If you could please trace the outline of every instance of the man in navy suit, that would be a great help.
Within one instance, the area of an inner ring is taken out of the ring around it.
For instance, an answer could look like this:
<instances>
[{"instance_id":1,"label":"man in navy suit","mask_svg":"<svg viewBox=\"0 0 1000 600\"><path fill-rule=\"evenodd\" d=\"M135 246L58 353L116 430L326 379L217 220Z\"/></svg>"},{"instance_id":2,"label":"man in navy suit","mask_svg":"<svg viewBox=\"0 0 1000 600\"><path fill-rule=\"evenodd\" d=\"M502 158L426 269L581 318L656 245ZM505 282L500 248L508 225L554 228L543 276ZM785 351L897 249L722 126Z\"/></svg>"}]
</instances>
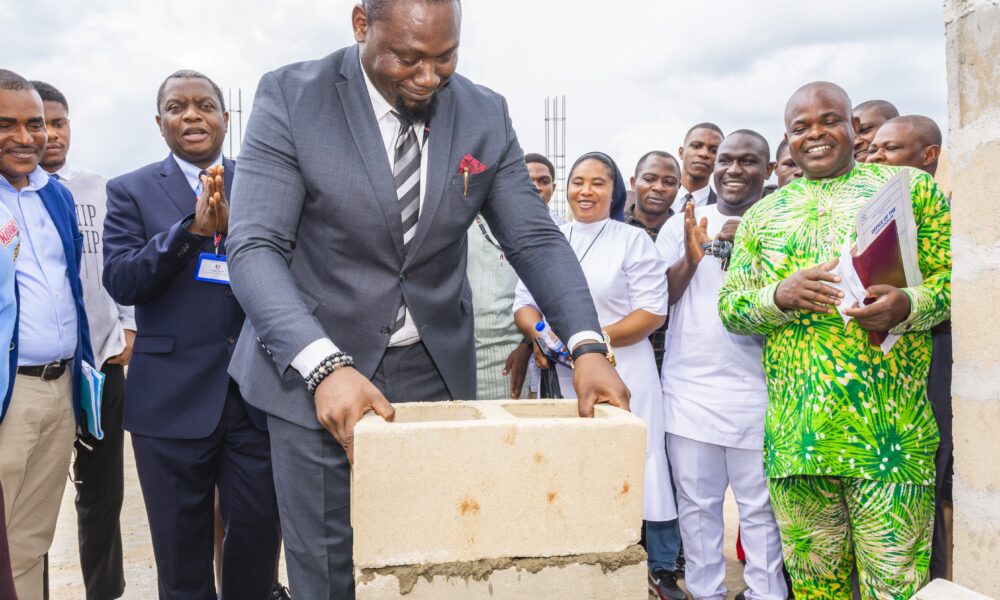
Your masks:
<instances>
[{"instance_id":1,"label":"man in navy suit","mask_svg":"<svg viewBox=\"0 0 1000 600\"><path fill-rule=\"evenodd\" d=\"M83 241L77 223L72 195L63 185L51 179L38 165L47 141L42 100L30 83L15 73L0 69L0 200L14 217L0 224L0 244L7 250L20 239L15 279L19 302L9 363L17 367L12 392L0 405L0 483L5 495L5 512L14 584L20 600L41 600L43 593L43 558L52 542L80 411L82 362L94 365L79 273Z\"/></svg>"},{"instance_id":2,"label":"man in navy suit","mask_svg":"<svg viewBox=\"0 0 1000 600\"><path fill-rule=\"evenodd\" d=\"M126 386L123 427L130 432L152 535L161 599L205 600L217 598L213 570L213 538L214 492L218 486L225 535L220 598L245 600L268 599L274 584L280 534L265 419L246 404L226 371L245 317L228 284L225 259L229 193L235 164L220 154L229 121L220 90L214 82L196 71L178 71L165 80L158 91L156 121L172 154L165 159L108 182L108 209L104 232L104 286L118 303L135 306L138 333Z\"/></svg>"}]
</instances>

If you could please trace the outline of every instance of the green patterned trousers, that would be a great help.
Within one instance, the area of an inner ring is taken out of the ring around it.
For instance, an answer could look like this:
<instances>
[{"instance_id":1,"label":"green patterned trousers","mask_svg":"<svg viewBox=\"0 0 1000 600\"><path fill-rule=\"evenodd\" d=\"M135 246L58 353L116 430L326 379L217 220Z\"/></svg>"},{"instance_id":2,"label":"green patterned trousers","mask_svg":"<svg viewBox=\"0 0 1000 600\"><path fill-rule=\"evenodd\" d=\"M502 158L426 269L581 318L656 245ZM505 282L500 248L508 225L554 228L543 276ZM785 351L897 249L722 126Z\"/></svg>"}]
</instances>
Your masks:
<instances>
[{"instance_id":1,"label":"green patterned trousers","mask_svg":"<svg viewBox=\"0 0 1000 600\"><path fill-rule=\"evenodd\" d=\"M851 574L856 562L863 600L909 600L925 583L928 575L934 508L934 486L899 484L850 478L795 476L768 480L772 507L780 530L785 564L792 578L796 600L851 600Z\"/></svg>"}]
</instances>

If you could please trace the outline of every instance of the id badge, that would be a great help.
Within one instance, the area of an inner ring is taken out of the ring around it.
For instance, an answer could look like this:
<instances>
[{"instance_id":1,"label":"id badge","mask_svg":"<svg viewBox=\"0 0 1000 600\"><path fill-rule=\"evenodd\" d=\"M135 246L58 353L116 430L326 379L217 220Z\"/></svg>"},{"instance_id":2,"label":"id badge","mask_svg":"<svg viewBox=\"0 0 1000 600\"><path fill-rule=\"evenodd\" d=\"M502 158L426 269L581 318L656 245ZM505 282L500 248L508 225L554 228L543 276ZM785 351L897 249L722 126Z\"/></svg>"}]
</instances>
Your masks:
<instances>
[{"instance_id":1,"label":"id badge","mask_svg":"<svg viewBox=\"0 0 1000 600\"><path fill-rule=\"evenodd\" d=\"M209 253L201 253L199 259L194 280L200 281L228 285L230 282L227 259L225 255Z\"/></svg>"}]
</instances>

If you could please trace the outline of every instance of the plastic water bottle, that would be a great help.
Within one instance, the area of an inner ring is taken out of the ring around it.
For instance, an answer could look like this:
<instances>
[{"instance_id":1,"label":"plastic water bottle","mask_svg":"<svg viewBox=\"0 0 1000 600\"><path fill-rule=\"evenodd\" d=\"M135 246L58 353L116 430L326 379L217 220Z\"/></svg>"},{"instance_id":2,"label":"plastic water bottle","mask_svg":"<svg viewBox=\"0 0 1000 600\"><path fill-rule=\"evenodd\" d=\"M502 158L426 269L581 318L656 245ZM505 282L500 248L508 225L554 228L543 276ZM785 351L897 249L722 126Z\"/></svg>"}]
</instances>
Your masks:
<instances>
[{"instance_id":1,"label":"plastic water bottle","mask_svg":"<svg viewBox=\"0 0 1000 600\"><path fill-rule=\"evenodd\" d=\"M564 344L556 335L544 320L537 322L535 328L543 344L550 349L554 353L563 359L568 360L571 355Z\"/></svg>"}]
</instances>

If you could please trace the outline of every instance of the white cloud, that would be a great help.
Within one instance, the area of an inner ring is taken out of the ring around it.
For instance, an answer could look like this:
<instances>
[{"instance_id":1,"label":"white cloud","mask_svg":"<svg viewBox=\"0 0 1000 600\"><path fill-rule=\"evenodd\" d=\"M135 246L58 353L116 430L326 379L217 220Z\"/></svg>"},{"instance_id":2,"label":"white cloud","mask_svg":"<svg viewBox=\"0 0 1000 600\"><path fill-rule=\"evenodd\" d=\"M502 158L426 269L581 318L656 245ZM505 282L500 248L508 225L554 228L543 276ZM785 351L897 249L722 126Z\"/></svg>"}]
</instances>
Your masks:
<instances>
[{"instance_id":1,"label":"white cloud","mask_svg":"<svg viewBox=\"0 0 1000 600\"><path fill-rule=\"evenodd\" d=\"M778 0L766 2L617 0L608 2L505 0L465 0L460 73L505 95L524 150L544 149L543 97L568 95L568 161L586 150L601 149L615 156L627 174L640 154L654 147L674 152L689 125L710 119L726 130L754 127L774 142L781 138L783 104L793 90L809 80L826 79L842 84L856 102L876 97L892 100L902 112L927 114L946 127L946 89L942 6L938 0L845 0L837 4ZM82 0L0 0L0 11L19 25L5 38L2 65L30 78L50 81L69 97L74 133L71 160L112 176L163 158L167 152L153 121L156 89L164 76L181 67L204 71L225 88L243 88L243 106L248 112L254 87L262 74L285 63L318 58L352 42L349 0L258 2L175 0L170 3Z\"/></svg>"}]
</instances>

